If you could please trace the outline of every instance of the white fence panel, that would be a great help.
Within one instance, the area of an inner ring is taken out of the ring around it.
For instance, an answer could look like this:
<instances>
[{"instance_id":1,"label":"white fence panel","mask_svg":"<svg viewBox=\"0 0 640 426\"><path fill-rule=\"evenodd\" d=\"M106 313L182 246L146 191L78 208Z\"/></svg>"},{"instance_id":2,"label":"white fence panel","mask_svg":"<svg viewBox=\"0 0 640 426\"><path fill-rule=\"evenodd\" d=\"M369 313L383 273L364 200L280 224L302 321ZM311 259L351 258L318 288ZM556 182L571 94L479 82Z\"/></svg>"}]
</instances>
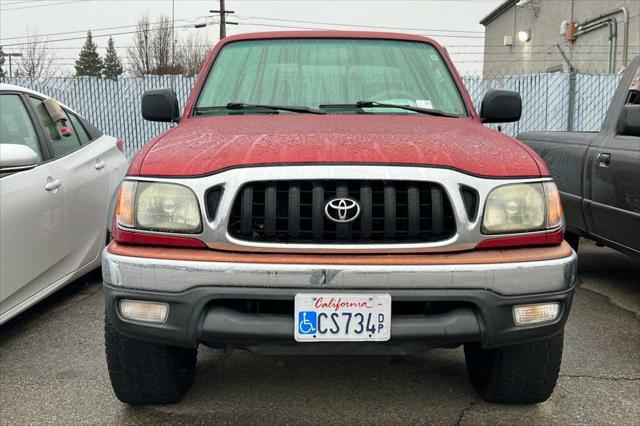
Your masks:
<instances>
[{"instance_id":1,"label":"white fence panel","mask_svg":"<svg viewBox=\"0 0 640 426\"><path fill-rule=\"evenodd\" d=\"M576 77L576 103L574 125L574 130L579 131L595 131L599 130L605 117L610 102L621 79L622 75L598 75L578 74Z\"/></svg>"}]
</instances>

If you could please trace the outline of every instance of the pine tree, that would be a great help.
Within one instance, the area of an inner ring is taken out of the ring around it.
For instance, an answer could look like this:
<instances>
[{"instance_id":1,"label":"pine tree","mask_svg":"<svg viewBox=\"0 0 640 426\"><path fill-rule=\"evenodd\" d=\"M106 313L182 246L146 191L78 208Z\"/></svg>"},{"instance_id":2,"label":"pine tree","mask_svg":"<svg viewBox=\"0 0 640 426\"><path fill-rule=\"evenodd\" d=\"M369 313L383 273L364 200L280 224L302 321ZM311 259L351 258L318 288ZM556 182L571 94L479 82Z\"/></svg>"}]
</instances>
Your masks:
<instances>
[{"instance_id":1,"label":"pine tree","mask_svg":"<svg viewBox=\"0 0 640 426\"><path fill-rule=\"evenodd\" d=\"M4 69L5 57L4 53L2 49L2 46L0 46L0 78L2 78L6 76Z\"/></svg>"},{"instance_id":2,"label":"pine tree","mask_svg":"<svg viewBox=\"0 0 640 426\"><path fill-rule=\"evenodd\" d=\"M97 47L95 43L93 43L91 32L89 31L85 42L75 63L76 76L101 76L102 68L102 60L97 52Z\"/></svg>"},{"instance_id":3,"label":"pine tree","mask_svg":"<svg viewBox=\"0 0 640 426\"><path fill-rule=\"evenodd\" d=\"M102 73L105 78L111 79L115 79L123 73L123 67L115 49L113 40L110 36L108 43L106 54L104 60L104 65Z\"/></svg>"}]
</instances>

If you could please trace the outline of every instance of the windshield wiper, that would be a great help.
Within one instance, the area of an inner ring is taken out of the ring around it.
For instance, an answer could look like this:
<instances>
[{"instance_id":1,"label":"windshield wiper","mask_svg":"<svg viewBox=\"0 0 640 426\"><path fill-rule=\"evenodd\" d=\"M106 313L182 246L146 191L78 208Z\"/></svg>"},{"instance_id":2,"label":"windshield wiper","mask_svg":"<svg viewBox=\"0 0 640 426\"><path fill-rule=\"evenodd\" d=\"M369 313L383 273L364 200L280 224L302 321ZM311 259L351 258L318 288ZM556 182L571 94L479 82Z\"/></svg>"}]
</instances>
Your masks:
<instances>
[{"instance_id":1,"label":"windshield wiper","mask_svg":"<svg viewBox=\"0 0 640 426\"><path fill-rule=\"evenodd\" d=\"M283 111L301 113L322 114L326 114L324 111L304 106L273 105L261 104L233 103L229 103L223 106L197 107L193 110L196 114L216 110L234 110L257 109L265 109L277 111Z\"/></svg>"},{"instance_id":2,"label":"windshield wiper","mask_svg":"<svg viewBox=\"0 0 640 426\"><path fill-rule=\"evenodd\" d=\"M448 117L453 117L457 119L458 115L446 113L440 110L417 107L406 105L400 105L388 103L384 103L375 101L358 101L352 104L327 104L319 105L319 109L332 108L359 108L357 109L366 108L394 108L406 110L429 115Z\"/></svg>"}]
</instances>

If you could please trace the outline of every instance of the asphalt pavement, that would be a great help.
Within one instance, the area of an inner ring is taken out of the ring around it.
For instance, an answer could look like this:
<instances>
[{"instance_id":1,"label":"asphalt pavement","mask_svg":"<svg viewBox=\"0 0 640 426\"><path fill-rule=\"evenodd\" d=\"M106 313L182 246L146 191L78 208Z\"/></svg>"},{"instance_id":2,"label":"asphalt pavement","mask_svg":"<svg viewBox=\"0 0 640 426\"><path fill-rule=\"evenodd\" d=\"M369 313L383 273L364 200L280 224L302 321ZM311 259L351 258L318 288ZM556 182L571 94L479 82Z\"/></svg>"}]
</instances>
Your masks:
<instances>
[{"instance_id":1,"label":"asphalt pavement","mask_svg":"<svg viewBox=\"0 0 640 426\"><path fill-rule=\"evenodd\" d=\"M180 404L132 408L119 402L112 392L105 364L103 332L103 302L99 275L94 274L79 280L35 307L0 327L0 425L27 424L214 424L489 424L599 424L640 425L640 263L608 249L586 244L580 250L579 284L565 334L565 349L561 374L556 391L548 402L534 406L516 406L489 404L481 401L467 379L462 349L436 350L409 357L270 357L236 351L231 354L200 347L195 385Z\"/></svg>"}]
</instances>

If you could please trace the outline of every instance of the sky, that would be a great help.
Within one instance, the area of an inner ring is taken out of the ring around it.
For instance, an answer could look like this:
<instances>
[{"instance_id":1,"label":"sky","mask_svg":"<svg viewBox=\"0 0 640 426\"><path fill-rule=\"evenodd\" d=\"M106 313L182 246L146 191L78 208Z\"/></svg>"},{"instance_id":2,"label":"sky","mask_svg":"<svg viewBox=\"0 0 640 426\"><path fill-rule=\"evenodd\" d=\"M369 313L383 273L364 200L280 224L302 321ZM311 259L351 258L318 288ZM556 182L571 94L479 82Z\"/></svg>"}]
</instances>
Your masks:
<instances>
[{"instance_id":1,"label":"sky","mask_svg":"<svg viewBox=\"0 0 640 426\"><path fill-rule=\"evenodd\" d=\"M227 26L228 35L240 33L297 29L331 29L387 31L429 35L447 48L460 72L464 74L478 74L482 72L483 33L484 27L478 22L500 4L500 0L226 0L226 9L236 12L227 19L240 24ZM0 42L5 52L19 52L28 35L38 35L55 54L54 64L65 74L73 74L73 63L84 41L87 30L91 30L98 45L100 54L104 53L109 35L113 36L118 52L126 66L127 47L132 45L134 25L140 16L147 14L154 23L160 15L174 16L178 39L194 32L201 32L214 44L218 39L218 27L208 10L219 8L217 0L0 0ZM194 28L195 23L209 23L205 28Z\"/></svg>"}]
</instances>

